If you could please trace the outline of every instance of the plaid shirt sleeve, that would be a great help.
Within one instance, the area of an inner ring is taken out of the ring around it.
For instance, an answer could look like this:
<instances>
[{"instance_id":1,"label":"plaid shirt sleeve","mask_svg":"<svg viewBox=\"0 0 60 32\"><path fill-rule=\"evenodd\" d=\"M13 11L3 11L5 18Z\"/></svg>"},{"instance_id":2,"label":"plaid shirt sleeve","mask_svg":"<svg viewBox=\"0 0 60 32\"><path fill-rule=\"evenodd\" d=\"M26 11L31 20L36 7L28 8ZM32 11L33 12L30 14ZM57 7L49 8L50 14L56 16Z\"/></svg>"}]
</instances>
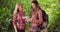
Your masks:
<instances>
[{"instance_id":1,"label":"plaid shirt sleeve","mask_svg":"<svg viewBox=\"0 0 60 32\"><path fill-rule=\"evenodd\" d=\"M16 25L17 15L17 13L16 12L12 13L14 14L13 17L13 25Z\"/></svg>"},{"instance_id":2,"label":"plaid shirt sleeve","mask_svg":"<svg viewBox=\"0 0 60 32\"><path fill-rule=\"evenodd\" d=\"M39 21L40 25L43 21L42 15L42 11L40 10L38 14L40 15L38 15L39 19L40 23Z\"/></svg>"}]
</instances>

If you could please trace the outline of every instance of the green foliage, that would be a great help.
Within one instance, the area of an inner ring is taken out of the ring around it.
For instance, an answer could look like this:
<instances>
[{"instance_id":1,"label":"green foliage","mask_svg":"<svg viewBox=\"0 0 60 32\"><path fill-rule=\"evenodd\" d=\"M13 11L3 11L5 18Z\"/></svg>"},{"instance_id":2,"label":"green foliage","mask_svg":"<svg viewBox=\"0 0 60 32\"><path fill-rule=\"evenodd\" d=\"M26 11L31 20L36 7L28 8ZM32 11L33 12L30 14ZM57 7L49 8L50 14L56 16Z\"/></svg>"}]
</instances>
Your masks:
<instances>
[{"instance_id":1,"label":"green foliage","mask_svg":"<svg viewBox=\"0 0 60 32\"><path fill-rule=\"evenodd\" d=\"M15 9L15 5L17 2L22 4L24 9L25 13L26 16L31 17L31 1L33 0L0 0L0 32L9 32L7 31L13 32L14 31L12 22L14 7ZM60 0L37 0L39 3L40 7L44 10L45 10L45 11L49 16L49 21L48 28L48 32L60 32ZM29 27L29 23L26 23L26 27L30 28Z\"/></svg>"}]
</instances>

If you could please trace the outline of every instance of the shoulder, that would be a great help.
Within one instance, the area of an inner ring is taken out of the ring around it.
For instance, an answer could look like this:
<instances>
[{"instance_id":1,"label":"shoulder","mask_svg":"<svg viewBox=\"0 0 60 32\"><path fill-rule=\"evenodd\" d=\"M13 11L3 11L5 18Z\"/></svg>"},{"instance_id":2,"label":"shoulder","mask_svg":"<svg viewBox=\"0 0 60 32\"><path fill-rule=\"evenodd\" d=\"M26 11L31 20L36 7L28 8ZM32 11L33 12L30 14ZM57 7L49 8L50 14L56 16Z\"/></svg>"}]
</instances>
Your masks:
<instances>
[{"instance_id":1,"label":"shoulder","mask_svg":"<svg viewBox=\"0 0 60 32\"><path fill-rule=\"evenodd\" d=\"M40 10L39 9L38 14L42 13L42 10Z\"/></svg>"}]
</instances>

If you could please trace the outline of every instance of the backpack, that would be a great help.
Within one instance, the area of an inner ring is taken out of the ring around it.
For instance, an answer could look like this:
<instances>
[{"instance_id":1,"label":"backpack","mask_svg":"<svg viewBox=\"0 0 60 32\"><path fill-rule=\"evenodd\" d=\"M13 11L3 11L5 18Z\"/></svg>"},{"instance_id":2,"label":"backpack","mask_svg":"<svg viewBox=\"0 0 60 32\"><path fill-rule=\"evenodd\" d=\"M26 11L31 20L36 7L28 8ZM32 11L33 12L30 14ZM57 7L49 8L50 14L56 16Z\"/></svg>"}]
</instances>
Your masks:
<instances>
[{"instance_id":1,"label":"backpack","mask_svg":"<svg viewBox=\"0 0 60 32\"><path fill-rule=\"evenodd\" d=\"M48 16L43 9L42 11L41 9L42 13L43 23L38 25L38 28L41 30L47 27L48 23ZM37 19L39 19L38 16L37 14ZM46 25L45 26L45 24L46 24Z\"/></svg>"},{"instance_id":2,"label":"backpack","mask_svg":"<svg viewBox=\"0 0 60 32\"><path fill-rule=\"evenodd\" d=\"M48 16L44 10L42 10L42 14L43 22L47 22L48 24Z\"/></svg>"}]
</instances>

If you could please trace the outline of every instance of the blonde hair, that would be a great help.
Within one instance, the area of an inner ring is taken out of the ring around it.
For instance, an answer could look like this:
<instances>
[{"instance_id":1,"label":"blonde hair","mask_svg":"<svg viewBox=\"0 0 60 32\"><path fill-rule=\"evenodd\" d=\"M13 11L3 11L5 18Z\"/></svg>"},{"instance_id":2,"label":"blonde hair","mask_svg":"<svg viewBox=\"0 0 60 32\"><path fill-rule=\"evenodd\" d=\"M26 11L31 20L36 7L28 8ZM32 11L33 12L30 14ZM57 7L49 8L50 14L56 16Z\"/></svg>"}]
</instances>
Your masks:
<instances>
[{"instance_id":1,"label":"blonde hair","mask_svg":"<svg viewBox=\"0 0 60 32\"><path fill-rule=\"evenodd\" d=\"M21 6L24 13L23 6L21 3L18 3L18 6Z\"/></svg>"}]
</instances>

